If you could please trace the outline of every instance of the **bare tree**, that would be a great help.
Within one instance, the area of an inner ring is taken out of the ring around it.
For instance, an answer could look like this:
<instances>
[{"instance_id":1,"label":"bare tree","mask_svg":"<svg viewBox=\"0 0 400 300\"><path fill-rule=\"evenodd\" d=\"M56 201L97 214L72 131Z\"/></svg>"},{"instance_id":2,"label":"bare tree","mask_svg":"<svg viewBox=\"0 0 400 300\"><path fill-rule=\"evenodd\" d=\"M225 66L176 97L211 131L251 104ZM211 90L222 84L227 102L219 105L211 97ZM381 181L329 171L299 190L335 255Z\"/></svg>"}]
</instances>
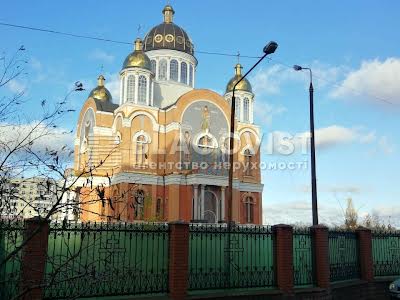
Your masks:
<instances>
[{"instance_id":1,"label":"bare tree","mask_svg":"<svg viewBox=\"0 0 400 300\"><path fill-rule=\"evenodd\" d=\"M104 165L105 161L113 154L114 148L98 161L84 162L84 166L79 174L71 174L67 172L73 156L73 150L70 145L47 145L43 147L42 142L56 136L67 136L72 134L73 130L65 130L60 127L60 121L68 114L75 111L68 106L68 100L71 94L85 90L80 82L76 82L74 87L59 101L51 104L45 99L33 100L37 103L29 103L24 96L24 91L9 93L8 88L16 80L25 74L25 69L28 64L27 60L23 59L25 47L21 46L9 59L5 54L0 59L0 96L0 126L0 219L0 247L2 247L1 239L6 238L9 244L6 249L0 249L0 253L4 254L0 259L0 271L9 261L20 259L20 254L26 245L41 229L40 227L22 241L11 236L7 237L2 236L2 230L13 221L21 219L21 215L15 209L16 200L32 210L40 219L50 220L55 216L66 210L73 210L78 216L88 202L100 203L104 209L102 212L90 211L94 214L99 214L107 221L119 221L121 213L125 210L130 209L124 195L106 195L104 186L94 186L92 178L96 175L96 170ZM38 184L44 192L37 200L42 200L47 194L51 199L51 205L44 210L26 197L15 192L13 181L18 178L22 183L31 181L35 178L42 178ZM48 280L44 284L48 287L60 282L59 274L65 272L69 261L75 259L81 252L93 246L96 241L91 242L68 251L72 254L61 264L53 257L48 257L48 264L55 263ZM27 116L22 113L23 109L27 103L40 108L40 114L36 116ZM90 266L85 266L85 274L75 274L71 271L68 276L61 279L74 281L71 277L87 275L90 270ZM13 296L16 299L23 297L34 286L31 286ZM65 201L70 193L83 196L72 201ZM4 278L0 278L0 288L3 283ZM111 184L112 174L107 175ZM116 205L120 206L119 211L115 212ZM83 182L82 186L78 186L78 182ZM82 195L81 188L86 188ZM9 222L3 221L5 217Z\"/></svg>"},{"instance_id":2,"label":"bare tree","mask_svg":"<svg viewBox=\"0 0 400 300\"><path fill-rule=\"evenodd\" d=\"M352 198L348 198L347 201L347 207L345 213L345 221L344 223L346 228L349 229L356 229L358 225L357 220L358 222L358 213L355 209L353 205L353 201Z\"/></svg>"}]
</instances>

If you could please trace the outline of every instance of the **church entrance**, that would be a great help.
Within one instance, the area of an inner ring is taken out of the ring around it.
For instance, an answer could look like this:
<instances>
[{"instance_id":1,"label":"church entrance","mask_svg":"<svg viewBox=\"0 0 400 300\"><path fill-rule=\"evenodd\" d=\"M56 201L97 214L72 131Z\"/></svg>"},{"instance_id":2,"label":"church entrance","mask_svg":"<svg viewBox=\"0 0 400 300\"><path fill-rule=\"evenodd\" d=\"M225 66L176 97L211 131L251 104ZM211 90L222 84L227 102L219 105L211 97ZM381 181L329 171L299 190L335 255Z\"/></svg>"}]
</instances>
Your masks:
<instances>
[{"instance_id":1,"label":"church entrance","mask_svg":"<svg viewBox=\"0 0 400 300\"><path fill-rule=\"evenodd\" d=\"M217 223L218 221L218 214L217 210L218 200L216 195L213 191L207 190L206 189L204 196L204 219L209 223Z\"/></svg>"}]
</instances>

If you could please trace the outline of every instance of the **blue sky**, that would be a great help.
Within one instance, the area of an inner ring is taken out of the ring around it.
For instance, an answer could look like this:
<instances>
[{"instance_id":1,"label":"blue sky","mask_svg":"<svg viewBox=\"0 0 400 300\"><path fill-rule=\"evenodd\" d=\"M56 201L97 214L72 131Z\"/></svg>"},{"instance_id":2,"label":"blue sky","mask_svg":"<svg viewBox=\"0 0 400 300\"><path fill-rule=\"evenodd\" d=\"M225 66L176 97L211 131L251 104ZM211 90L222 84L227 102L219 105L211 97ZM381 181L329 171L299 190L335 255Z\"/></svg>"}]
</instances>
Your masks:
<instances>
[{"instance_id":1,"label":"blue sky","mask_svg":"<svg viewBox=\"0 0 400 300\"><path fill-rule=\"evenodd\" d=\"M261 55L264 44L272 39L280 43L277 52L257 68L250 79L256 92L256 122L262 127L263 135L285 133L301 135L309 129L307 74L294 72L288 66L299 64L312 67L315 77L315 113L317 148L317 171L321 222L339 224L343 218L342 208L347 197L352 197L361 215L374 212L380 215L382 219L400 226L399 183L398 168L399 164L400 62L399 45L400 35L398 14L400 3L396 1L353 1L349 2L329 1L197 1L170 1L176 11L175 22L187 30L198 51L233 53L254 56ZM102 65L111 90L117 87L116 77L126 56L131 50L132 46L48 34L0 26L0 51L10 54L22 45L26 47L25 55L29 62L28 74L12 85L15 90L24 88L29 101L25 113L34 117L41 99L46 98L51 102L62 98L77 80L81 80L89 91L94 86ZM39 1L33 2L13 1L4 4L0 13L0 22L44 28L129 42L135 39L141 24L140 37L162 20L161 10L167 1ZM311 222L309 181L309 169L303 170L267 170L263 171L264 193L264 217L266 223ZM215 56L198 53L197 88L208 88L221 93L232 76L236 57ZM265 162L304 161L309 157L300 153L288 156L262 154ZM69 100L78 111L88 94L74 94ZM71 129L76 127L77 113L64 120L62 126ZM245 69L255 63L254 59L240 58Z\"/></svg>"}]
</instances>

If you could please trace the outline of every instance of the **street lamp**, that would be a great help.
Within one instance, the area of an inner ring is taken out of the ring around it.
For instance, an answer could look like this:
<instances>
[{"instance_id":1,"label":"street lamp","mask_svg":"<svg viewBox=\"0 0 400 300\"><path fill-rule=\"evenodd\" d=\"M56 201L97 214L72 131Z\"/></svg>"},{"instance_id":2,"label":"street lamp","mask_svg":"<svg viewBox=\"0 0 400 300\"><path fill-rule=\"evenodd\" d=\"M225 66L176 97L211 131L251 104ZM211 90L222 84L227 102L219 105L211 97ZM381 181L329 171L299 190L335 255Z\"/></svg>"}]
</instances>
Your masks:
<instances>
[{"instance_id":1,"label":"street lamp","mask_svg":"<svg viewBox=\"0 0 400 300\"><path fill-rule=\"evenodd\" d=\"M230 152L229 160L230 166L229 170L228 195L228 226L230 227L233 222L232 217L232 213L233 207L232 209L233 195L233 156L234 143L235 121L235 91L236 87L255 67L268 55L274 53L278 46L277 42L271 41L263 48L264 54L235 84L232 91L231 107L230 130Z\"/></svg>"},{"instance_id":2,"label":"street lamp","mask_svg":"<svg viewBox=\"0 0 400 300\"><path fill-rule=\"evenodd\" d=\"M308 70L310 75L309 95L310 103L310 124L311 146L311 176L312 198L312 209L313 225L318 225L318 217L317 196L316 172L315 144L314 120L314 111L313 94L314 88L313 90L312 77L312 70L306 67L302 67L298 65L294 65L293 67L295 71Z\"/></svg>"}]
</instances>

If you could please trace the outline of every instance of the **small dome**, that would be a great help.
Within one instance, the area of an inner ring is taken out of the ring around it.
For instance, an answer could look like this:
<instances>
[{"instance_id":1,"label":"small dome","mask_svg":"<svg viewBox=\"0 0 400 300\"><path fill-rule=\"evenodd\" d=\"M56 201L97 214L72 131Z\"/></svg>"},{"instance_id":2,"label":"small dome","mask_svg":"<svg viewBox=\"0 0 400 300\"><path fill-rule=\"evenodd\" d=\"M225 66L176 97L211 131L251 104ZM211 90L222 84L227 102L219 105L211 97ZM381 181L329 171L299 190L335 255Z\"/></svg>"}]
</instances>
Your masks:
<instances>
[{"instance_id":1,"label":"small dome","mask_svg":"<svg viewBox=\"0 0 400 300\"><path fill-rule=\"evenodd\" d=\"M226 93L232 92L235 84L242 78L242 74L241 72L242 66L239 64L238 63L235 67L235 75L228 83L226 89ZM252 87L249 81L245 78L236 86L236 92L237 90L246 91L252 93Z\"/></svg>"},{"instance_id":2,"label":"small dome","mask_svg":"<svg viewBox=\"0 0 400 300\"><path fill-rule=\"evenodd\" d=\"M128 55L123 64L123 69L127 68L131 68L135 67L144 69L151 70L151 63L149 57L144 53L143 48L143 43L141 39L137 38L135 41L135 47L134 52Z\"/></svg>"},{"instance_id":3,"label":"small dome","mask_svg":"<svg viewBox=\"0 0 400 300\"><path fill-rule=\"evenodd\" d=\"M146 51L162 49L168 49L180 51L193 55L194 49L192 42L187 33L179 26L173 23L173 16L175 12L171 5L166 5L162 11L164 16L164 22L158 25L151 29L145 37L144 42L145 40L144 50Z\"/></svg>"},{"instance_id":4,"label":"small dome","mask_svg":"<svg viewBox=\"0 0 400 300\"><path fill-rule=\"evenodd\" d=\"M97 100L104 101L111 101L112 99L112 98L111 94L107 88L105 88L104 83L105 79L103 75L100 75L98 78L98 86L92 90L89 96Z\"/></svg>"}]
</instances>

